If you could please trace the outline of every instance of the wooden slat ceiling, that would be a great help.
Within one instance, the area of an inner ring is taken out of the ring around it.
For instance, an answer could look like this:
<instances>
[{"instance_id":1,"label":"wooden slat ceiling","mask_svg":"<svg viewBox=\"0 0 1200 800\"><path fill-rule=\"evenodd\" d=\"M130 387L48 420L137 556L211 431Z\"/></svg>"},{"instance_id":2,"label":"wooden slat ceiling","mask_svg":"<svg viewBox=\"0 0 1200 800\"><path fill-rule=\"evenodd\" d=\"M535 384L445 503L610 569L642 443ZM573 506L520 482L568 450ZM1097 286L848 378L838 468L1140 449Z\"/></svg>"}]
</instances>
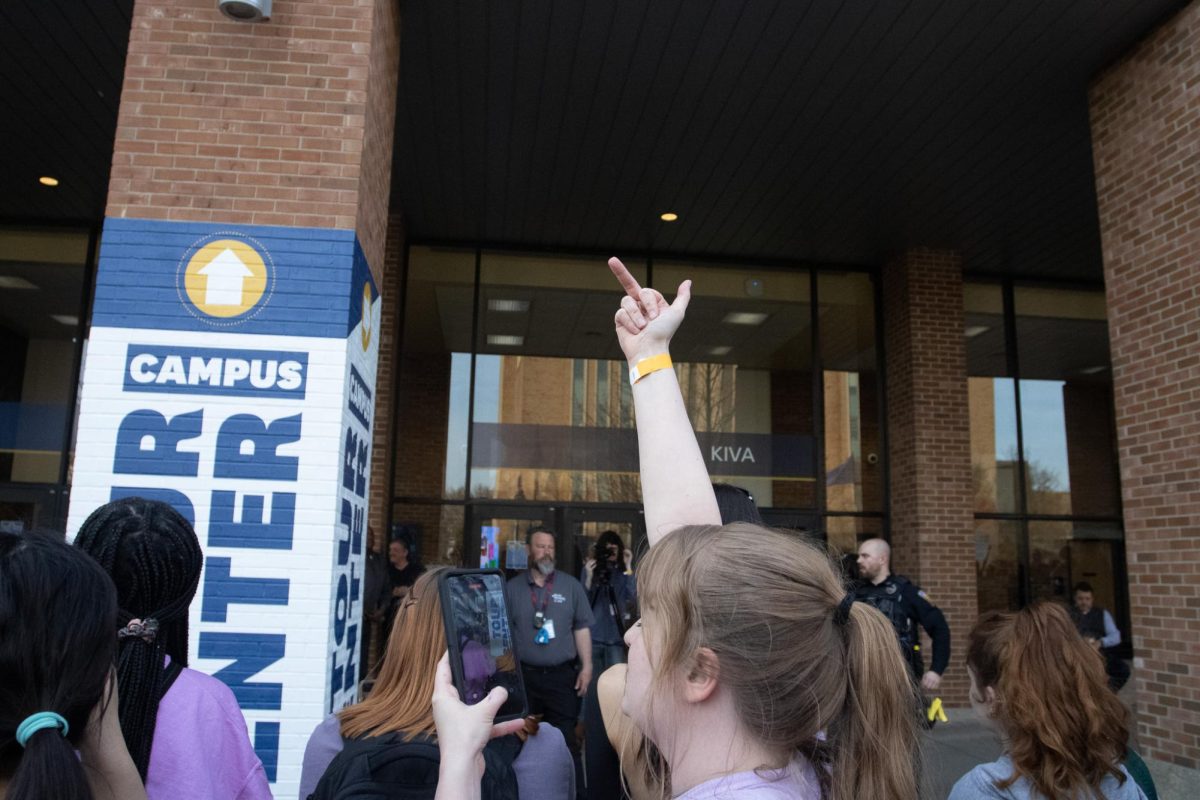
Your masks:
<instances>
[{"instance_id":1,"label":"wooden slat ceiling","mask_svg":"<svg viewBox=\"0 0 1200 800\"><path fill-rule=\"evenodd\" d=\"M970 271L1099 280L1101 269L1086 97L1088 79L1183 3L1178 0L1011 0L989 3L930 0L862 4L835 0L659 0L637 3L597 0L568 3L407 0L404 17L394 190L414 240L508 243L536 247L873 264L894 250L916 245L960 248ZM657 220L667 210L681 215L673 225Z\"/></svg>"},{"instance_id":2,"label":"wooden slat ceiling","mask_svg":"<svg viewBox=\"0 0 1200 800\"><path fill-rule=\"evenodd\" d=\"M972 272L1098 279L1101 272L1086 100L1087 80L1187 0L1060 0L843 2L834 0L657 0L653 2L514 0L404 0L393 202L404 208L411 240L503 243L529 247L862 264L879 263L889 252L912 245L960 248ZM0 220L99 220L103 210L133 0L14 0L0 3ZM64 179L54 192L36 185L43 173ZM680 213L681 221L668 225L657 220L664 210Z\"/></svg>"}]
</instances>

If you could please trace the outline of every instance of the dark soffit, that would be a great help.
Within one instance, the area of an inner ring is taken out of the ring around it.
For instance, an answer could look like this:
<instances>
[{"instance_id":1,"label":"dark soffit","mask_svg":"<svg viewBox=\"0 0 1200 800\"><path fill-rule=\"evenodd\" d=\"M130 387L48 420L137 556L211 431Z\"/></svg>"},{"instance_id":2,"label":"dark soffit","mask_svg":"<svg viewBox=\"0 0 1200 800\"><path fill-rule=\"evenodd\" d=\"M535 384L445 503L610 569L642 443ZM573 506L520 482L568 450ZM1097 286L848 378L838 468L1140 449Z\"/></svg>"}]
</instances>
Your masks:
<instances>
[{"instance_id":1,"label":"dark soffit","mask_svg":"<svg viewBox=\"0 0 1200 800\"><path fill-rule=\"evenodd\" d=\"M1100 259L1085 91L1089 78L1178 8L1185 0L1010 0L1001 4L924 0L876 3L790 0L513 2L405 0L393 187L413 241L476 241L532 247L869 264L911 244L960 248L970 271L1098 280ZM16 0L0 4L0 220L93 221L102 218L133 0ZM43 173L63 179L52 192L36 185ZM656 219L666 209L682 215L669 226Z\"/></svg>"},{"instance_id":2,"label":"dark soffit","mask_svg":"<svg viewBox=\"0 0 1200 800\"><path fill-rule=\"evenodd\" d=\"M1089 78L1183 4L1180 0L1011 0L1001 3L920 0L876 3L658 0L640 3L599 0L566 3L406 0L404 9L393 187L412 240L509 244L531 247L866 264L876 264L898 249L921 245L961 249L970 272L1098 281L1101 265L1086 93ZM668 225L657 220L664 211L678 212L681 221Z\"/></svg>"}]
</instances>

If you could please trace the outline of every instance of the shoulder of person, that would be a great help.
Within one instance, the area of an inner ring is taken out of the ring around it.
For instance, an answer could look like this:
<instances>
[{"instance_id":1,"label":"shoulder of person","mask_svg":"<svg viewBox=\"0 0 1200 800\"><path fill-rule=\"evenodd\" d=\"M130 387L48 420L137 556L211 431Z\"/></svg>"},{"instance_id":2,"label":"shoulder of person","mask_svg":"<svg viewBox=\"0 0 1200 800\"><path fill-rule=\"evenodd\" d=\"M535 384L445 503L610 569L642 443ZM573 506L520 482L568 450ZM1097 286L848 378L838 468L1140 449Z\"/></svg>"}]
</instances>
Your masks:
<instances>
[{"instance_id":1,"label":"shoulder of person","mask_svg":"<svg viewBox=\"0 0 1200 800\"><path fill-rule=\"evenodd\" d=\"M1012 765L1006 758L997 761L978 765L968 772L954 784L947 800L1024 800L1031 796L1023 789L1024 781L1019 780L1007 789L1002 790L996 787L995 781L1004 779L1012 775Z\"/></svg>"},{"instance_id":2,"label":"shoulder of person","mask_svg":"<svg viewBox=\"0 0 1200 800\"><path fill-rule=\"evenodd\" d=\"M932 604L932 600L929 595L925 590L905 576L901 575L893 575L891 578L897 586L900 592L906 595L918 597Z\"/></svg>"},{"instance_id":3,"label":"shoulder of person","mask_svg":"<svg viewBox=\"0 0 1200 800\"><path fill-rule=\"evenodd\" d=\"M184 668L166 695L174 699L187 697L194 703L202 703L214 705L226 710L233 709L241 718L241 710L231 689L222 681L207 674L191 668Z\"/></svg>"}]
</instances>

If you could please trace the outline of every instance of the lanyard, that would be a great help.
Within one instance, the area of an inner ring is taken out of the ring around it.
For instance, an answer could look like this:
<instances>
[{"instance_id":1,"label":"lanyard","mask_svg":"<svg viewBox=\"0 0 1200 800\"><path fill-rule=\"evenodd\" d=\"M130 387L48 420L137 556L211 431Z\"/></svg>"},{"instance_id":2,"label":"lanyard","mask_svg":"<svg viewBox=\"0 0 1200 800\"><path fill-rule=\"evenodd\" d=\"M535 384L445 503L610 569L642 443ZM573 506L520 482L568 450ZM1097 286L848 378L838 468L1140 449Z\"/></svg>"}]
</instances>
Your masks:
<instances>
[{"instance_id":1,"label":"lanyard","mask_svg":"<svg viewBox=\"0 0 1200 800\"><path fill-rule=\"evenodd\" d=\"M543 593L540 607L539 609L535 586L530 588L531 599L531 603L536 614L540 614L544 617L556 573L552 573L548 577L545 585L543 588Z\"/></svg>"}]
</instances>

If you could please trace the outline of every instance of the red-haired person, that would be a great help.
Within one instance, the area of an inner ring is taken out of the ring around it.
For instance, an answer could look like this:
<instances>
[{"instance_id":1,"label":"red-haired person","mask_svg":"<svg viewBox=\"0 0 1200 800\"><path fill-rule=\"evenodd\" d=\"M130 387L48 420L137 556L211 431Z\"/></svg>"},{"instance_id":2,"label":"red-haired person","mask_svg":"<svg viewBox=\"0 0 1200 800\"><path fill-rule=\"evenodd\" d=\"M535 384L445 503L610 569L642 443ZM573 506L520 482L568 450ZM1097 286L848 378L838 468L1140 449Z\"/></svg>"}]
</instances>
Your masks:
<instances>
[{"instance_id":1,"label":"red-haired person","mask_svg":"<svg viewBox=\"0 0 1200 800\"><path fill-rule=\"evenodd\" d=\"M1053 799L1142 800L1147 797L1124 766L1129 735L1127 710L1108 687L1103 661L1079 635L1066 610L1056 603L1042 602L1012 613L991 612L982 616L969 635L967 659L972 706L992 723L1005 742L1005 752L997 761L975 767L955 784L948 800L990 799L1033 800Z\"/></svg>"}]
</instances>

